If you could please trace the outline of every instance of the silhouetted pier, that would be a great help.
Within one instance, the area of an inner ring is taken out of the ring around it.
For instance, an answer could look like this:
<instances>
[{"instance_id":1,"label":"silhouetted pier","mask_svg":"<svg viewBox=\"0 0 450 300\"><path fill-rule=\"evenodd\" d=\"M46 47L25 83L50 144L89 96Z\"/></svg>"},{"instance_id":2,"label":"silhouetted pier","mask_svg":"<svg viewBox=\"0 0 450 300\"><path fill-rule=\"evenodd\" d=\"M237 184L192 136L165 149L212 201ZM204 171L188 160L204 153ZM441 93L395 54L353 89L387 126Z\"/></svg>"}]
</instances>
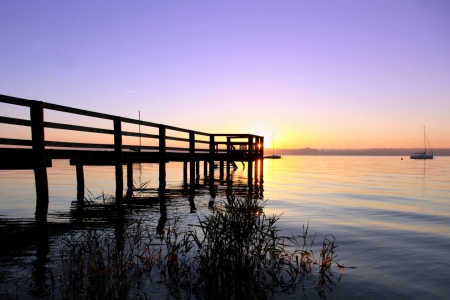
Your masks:
<instances>
[{"instance_id":1,"label":"silhouetted pier","mask_svg":"<svg viewBox=\"0 0 450 300\"><path fill-rule=\"evenodd\" d=\"M217 134L195 131L182 128L96 112L44 102L0 95L0 102L29 108L29 119L22 119L5 116L0 116L0 123L28 127L31 131L31 139L4 138L4 132L0 136L0 169L33 169L35 174L36 196L36 222L46 222L49 199L47 168L52 166L52 159L69 159L71 165L76 165L77 191L78 206L82 208L84 203L84 177L83 166L102 165L115 166L116 206L122 210L124 193L123 166L127 165L127 195L131 195L133 188L133 163L159 163L159 191L161 207L164 207L166 183L166 162L183 162L184 181L189 187L191 198L195 195L196 180L200 175L200 163L203 162L203 174L212 197L215 197L215 185L217 181L228 182L230 178L230 167L236 167L235 162L247 162L248 192L252 193L253 187L262 188L262 178L264 147L264 137L250 134ZM109 121L111 129L74 125L45 121L44 114L46 110L90 117ZM70 142L58 140L50 141L45 138L45 128L63 131L66 138L70 138L72 132L78 132L75 138L83 137L79 133L92 133L113 136L113 144ZM123 144L123 137L137 137L144 140L144 145ZM139 131L125 131L121 128L127 124L139 125ZM140 127L153 129L154 133L142 133ZM219 170L219 179L214 177L215 164ZM169 143L176 143L170 147Z\"/></svg>"}]
</instances>

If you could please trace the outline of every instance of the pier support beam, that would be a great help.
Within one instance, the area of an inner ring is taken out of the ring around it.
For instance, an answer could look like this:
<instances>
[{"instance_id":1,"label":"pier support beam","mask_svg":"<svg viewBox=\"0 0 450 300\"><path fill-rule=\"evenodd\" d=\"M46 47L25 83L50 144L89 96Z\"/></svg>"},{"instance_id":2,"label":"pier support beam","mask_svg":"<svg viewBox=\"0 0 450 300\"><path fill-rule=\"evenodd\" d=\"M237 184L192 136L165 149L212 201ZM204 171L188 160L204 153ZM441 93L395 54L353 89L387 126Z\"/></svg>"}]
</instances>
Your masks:
<instances>
[{"instance_id":1,"label":"pier support beam","mask_svg":"<svg viewBox=\"0 0 450 300\"><path fill-rule=\"evenodd\" d=\"M195 166L196 162L195 157L195 133L191 131L190 133L189 131L189 153L190 153L189 157L190 175L189 173L190 185L190 195L193 196L195 195L195 170L196 172Z\"/></svg>"},{"instance_id":2,"label":"pier support beam","mask_svg":"<svg viewBox=\"0 0 450 300\"><path fill-rule=\"evenodd\" d=\"M210 194L212 198L215 198L216 194L215 193L214 171L215 151L215 139L214 135L210 135L209 150L209 186Z\"/></svg>"},{"instance_id":3,"label":"pier support beam","mask_svg":"<svg viewBox=\"0 0 450 300\"><path fill-rule=\"evenodd\" d=\"M121 117L114 117L113 121L114 125L114 153L115 151L114 158L115 163L116 197L116 206L120 213L123 209L123 176L122 153L122 138L121 121Z\"/></svg>"},{"instance_id":4,"label":"pier support beam","mask_svg":"<svg viewBox=\"0 0 450 300\"><path fill-rule=\"evenodd\" d=\"M208 162L205 160L203 163L203 168L204 166L203 173L203 174L206 179L207 175L208 167Z\"/></svg>"},{"instance_id":5,"label":"pier support beam","mask_svg":"<svg viewBox=\"0 0 450 300\"><path fill-rule=\"evenodd\" d=\"M249 194L251 194L253 189L253 169L254 149L253 136L249 136L248 139L248 144L249 150L248 148L249 153L248 158L248 171L247 169L248 175L248 182Z\"/></svg>"},{"instance_id":6,"label":"pier support beam","mask_svg":"<svg viewBox=\"0 0 450 300\"><path fill-rule=\"evenodd\" d=\"M224 162L222 159L219 163L219 178L221 185L223 184L224 176Z\"/></svg>"},{"instance_id":7,"label":"pier support beam","mask_svg":"<svg viewBox=\"0 0 450 300\"><path fill-rule=\"evenodd\" d=\"M183 161L183 188L187 190L188 186L187 181L187 161Z\"/></svg>"},{"instance_id":8,"label":"pier support beam","mask_svg":"<svg viewBox=\"0 0 450 300\"><path fill-rule=\"evenodd\" d=\"M206 185L208 180L207 180L208 178L208 174L207 176L208 172L207 173L208 169L208 162L205 160L203 163L204 171L203 169L204 179L204 185Z\"/></svg>"},{"instance_id":9,"label":"pier support beam","mask_svg":"<svg viewBox=\"0 0 450 300\"><path fill-rule=\"evenodd\" d=\"M261 160L260 151L260 137L256 137L255 140L255 146L254 144L255 152L255 158L254 156L255 162L254 183L255 188L258 189L260 176L260 164Z\"/></svg>"},{"instance_id":10,"label":"pier support beam","mask_svg":"<svg viewBox=\"0 0 450 300\"><path fill-rule=\"evenodd\" d=\"M84 173L83 165L81 163L77 163L76 166L77 189L77 208L81 210L84 206L84 192L85 188Z\"/></svg>"},{"instance_id":11,"label":"pier support beam","mask_svg":"<svg viewBox=\"0 0 450 300\"><path fill-rule=\"evenodd\" d=\"M166 128L164 125L160 125L159 128L159 185L158 194L160 205L161 221L160 223L164 224L167 219L166 194L165 187L166 189L166 132Z\"/></svg>"},{"instance_id":12,"label":"pier support beam","mask_svg":"<svg viewBox=\"0 0 450 300\"><path fill-rule=\"evenodd\" d=\"M159 130L159 192L160 200L164 199L164 207L165 205L165 198L166 176L166 129L164 125L160 125ZM162 203L161 206L162 208Z\"/></svg>"},{"instance_id":13,"label":"pier support beam","mask_svg":"<svg viewBox=\"0 0 450 300\"><path fill-rule=\"evenodd\" d=\"M133 194L133 163L131 162L127 162L127 199L131 199Z\"/></svg>"},{"instance_id":14,"label":"pier support beam","mask_svg":"<svg viewBox=\"0 0 450 300\"><path fill-rule=\"evenodd\" d=\"M32 146L34 162L34 168L36 192L36 208L35 219L37 224L46 224L47 220L48 207L49 201L48 182L45 157L45 147L44 124L44 111L43 102L37 101L30 101L30 112L31 130Z\"/></svg>"},{"instance_id":15,"label":"pier support beam","mask_svg":"<svg viewBox=\"0 0 450 300\"><path fill-rule=\"evenodd\" d=\"M196 176L195 181L197 186L199 184L200 172L200 161L198 160L196 160Z\"/></svg>"},{"instance_id":16,"label":"pier support beam","mask_svg":"<svg viewBox=\"0 0 450 300\"><path fill-rule=\"evenodd\" d=\"M264 137L260 137L260 145L261 143L260 152L260 183L261 189L263 189L264 179Z\"/></svg>"},{"instance_id":17,"label":"pier support beam","mask_svg":"<svg viewBox=\"0 0 450 300\"><path fill-rule=\"evenodd\" d=\"M226 143L227 149L227 153L226 170L226 176L227 186L230 181L230 165L231 145L231 138L227 137L227 145Z\"/></svg>"}]
</instances>

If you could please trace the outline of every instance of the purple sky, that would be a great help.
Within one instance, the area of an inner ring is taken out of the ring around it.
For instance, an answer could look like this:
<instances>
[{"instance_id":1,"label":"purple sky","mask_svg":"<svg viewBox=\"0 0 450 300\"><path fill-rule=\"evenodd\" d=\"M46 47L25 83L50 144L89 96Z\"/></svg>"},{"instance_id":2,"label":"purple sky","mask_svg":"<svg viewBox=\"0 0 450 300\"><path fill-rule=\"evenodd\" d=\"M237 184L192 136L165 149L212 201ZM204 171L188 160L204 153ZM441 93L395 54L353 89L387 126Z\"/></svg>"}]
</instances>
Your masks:
<instances>
[{"instance_id":1,"label":"purple sky","mask_svg":"<svg viewBox=\"0 0 450 300\"><path fill-rule=\"evenodd\" d=\"M432 147L450 147L450 0L330 1L216 1L184 1L157 0L135 1L1 1L0 8L0 94L44 101L112 114L137 118L139 109L144 120L214 133L229 132L262 134L266 136L266 147L271 147L273 131L277 147L294 148L312 147L328 148L422 147L424 124ZM0 105L0 115L9 115L10 105Z\"/></svg>"}]
</instances>

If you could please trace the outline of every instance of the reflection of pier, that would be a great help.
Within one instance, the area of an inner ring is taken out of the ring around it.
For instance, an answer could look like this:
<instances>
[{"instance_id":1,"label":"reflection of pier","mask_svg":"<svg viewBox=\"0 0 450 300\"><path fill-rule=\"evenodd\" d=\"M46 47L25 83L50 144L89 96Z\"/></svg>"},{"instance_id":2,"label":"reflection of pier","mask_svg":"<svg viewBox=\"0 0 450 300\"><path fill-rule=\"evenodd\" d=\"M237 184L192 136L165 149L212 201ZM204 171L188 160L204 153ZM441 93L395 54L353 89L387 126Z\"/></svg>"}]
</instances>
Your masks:
<instances>
[{"instance_id":1,"label":"reflection of pier","mask_svg":"<svg viewBox=\"0 0 450 300\"><path fill-rule=\"evenodd\" d=\"M161 210L165 209L166 177L166 162L183 162L183 181L189 193L191 205L195 195L195 190L199 185L201 162L203 166L204 184L208 186L212 198L216 195L216 185L230 182L231 167L237 167L236 162L247 162L248 193L253 193L253 187L259 189L262 185L262 158L264 154L263 137L249 134L212 134L122 117L43 102L0 95L0 102L29 108L30 120L0 116L0 123L18 126L26 126L31 128L31 139L0 138L0 169L33 169L35 174L36 192L36 222L46 222L49 198L47 174L46 167L52 167L52 159L70 159L70 163L76 166L76 174L78 189L78 205L81 209L84 204L84 175L83 166L102 165L115 166L116 189L115 198L117 209L121 211L124 205L123 165L127 165L127 193L125 197L131 197L133 190L133 163L159 163L159 185L158 192L161 205ZM46 110L66 113L62 117L77 115L98 119L109 120L111 129L73 125L44 121L44 114ZM82 133L96 134L98 140L101 135L113 136L113 144L73 142L73 140L83 138ZM56 130L72 142L57 140L50 141L44 137L46 130ZM143 146L123 143L123 138L138 137L143 138ZM124 125L130 127L130 123L144 128L145 133L123 130ZM218 166L219 178L215 178L214 168Z\"/></svg>"}]
</instances>

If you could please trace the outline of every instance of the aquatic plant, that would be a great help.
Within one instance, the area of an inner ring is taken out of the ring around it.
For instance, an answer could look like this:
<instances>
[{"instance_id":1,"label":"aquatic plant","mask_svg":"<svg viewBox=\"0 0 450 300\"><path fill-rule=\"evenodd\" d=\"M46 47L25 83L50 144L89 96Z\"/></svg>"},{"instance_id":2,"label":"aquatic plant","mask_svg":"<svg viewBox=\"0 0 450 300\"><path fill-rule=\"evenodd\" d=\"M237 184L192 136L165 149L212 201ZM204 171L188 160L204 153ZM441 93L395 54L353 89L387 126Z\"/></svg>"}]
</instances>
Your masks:
<instances>
[{"instance_id":1,"label":"aquatic plant","mask_svg":"<svg viewBox=\"0 0 450 300\"><path fill-rule=\"evenodd\" d=\"M170 277L170 285L178 296L180 290L191 292L199 299L264 299L285 293L293 293L303 279L311 277L314 266L318 266L319 280L316 286L320 295L322 286L330 286L333 281L324 280L331 272L331 265L338 265L336 259L337 243L333 236L329 235L325 237L318 262L312 249L316 235L308 236L308 225L303 227L303 234L296 236L278 236L279 231L276 226L279 216L267 216L264 211L265 201L251 197L240 197L228 192L224 207L215 207L210 215L200 219L194 230L178 239L177 233L173 230L173 238L166 238L166 244L170 247L168 263L176 270L177 276ZM194 250L193 256L188 255Z\"/></svg>"},{"instance_id":2,"label":"aquatic plant","mask_svg":"<svg viewBox=\"0 0 450 300\"><path fill-rule=\"evenodd\" d=\"M139 289L145 274L150 274L154 265L161 262L161 250L151 245L152 239L147 227L142 224L146 220L141 218L128 222L119 219L113 231L112 229L95 227L65 235L60 250L60 263L62 270L59 284L61 297L65 299L126 299L132 289Z\"/></svg>"},{"instance_id":3,"label":"aquatic plant","mask_svg":"<svg viewBox=\"0 0 450 300\"><path fill-rule=\"evenodd\" d=\"M241 197L228 192L222 205L214 206L210 215L198 217L198 223L187 229L181 226L178 217L168 222L164 231L155 231L146 218L135 214L113 220L115 226L83 225L76 230L64 231L59 239L59 260L48 263L50 296L54 298L73 299L112 299L147 298L156 292L163 294L168 298L183 299L260 299L277 298L284 294L296 293L299 287L304 289L305 280L315 285L318 295L325 299L327 291L332 290L335 283L332 267L345 268L336 261L338 245L332 235L325 236L317 260L313 251L316 235L308 235L308 224L304 226L300 235L282 236L276 226L279 216L265 214L265 201L252 197Z\"/></svg>"}]
</instances>

